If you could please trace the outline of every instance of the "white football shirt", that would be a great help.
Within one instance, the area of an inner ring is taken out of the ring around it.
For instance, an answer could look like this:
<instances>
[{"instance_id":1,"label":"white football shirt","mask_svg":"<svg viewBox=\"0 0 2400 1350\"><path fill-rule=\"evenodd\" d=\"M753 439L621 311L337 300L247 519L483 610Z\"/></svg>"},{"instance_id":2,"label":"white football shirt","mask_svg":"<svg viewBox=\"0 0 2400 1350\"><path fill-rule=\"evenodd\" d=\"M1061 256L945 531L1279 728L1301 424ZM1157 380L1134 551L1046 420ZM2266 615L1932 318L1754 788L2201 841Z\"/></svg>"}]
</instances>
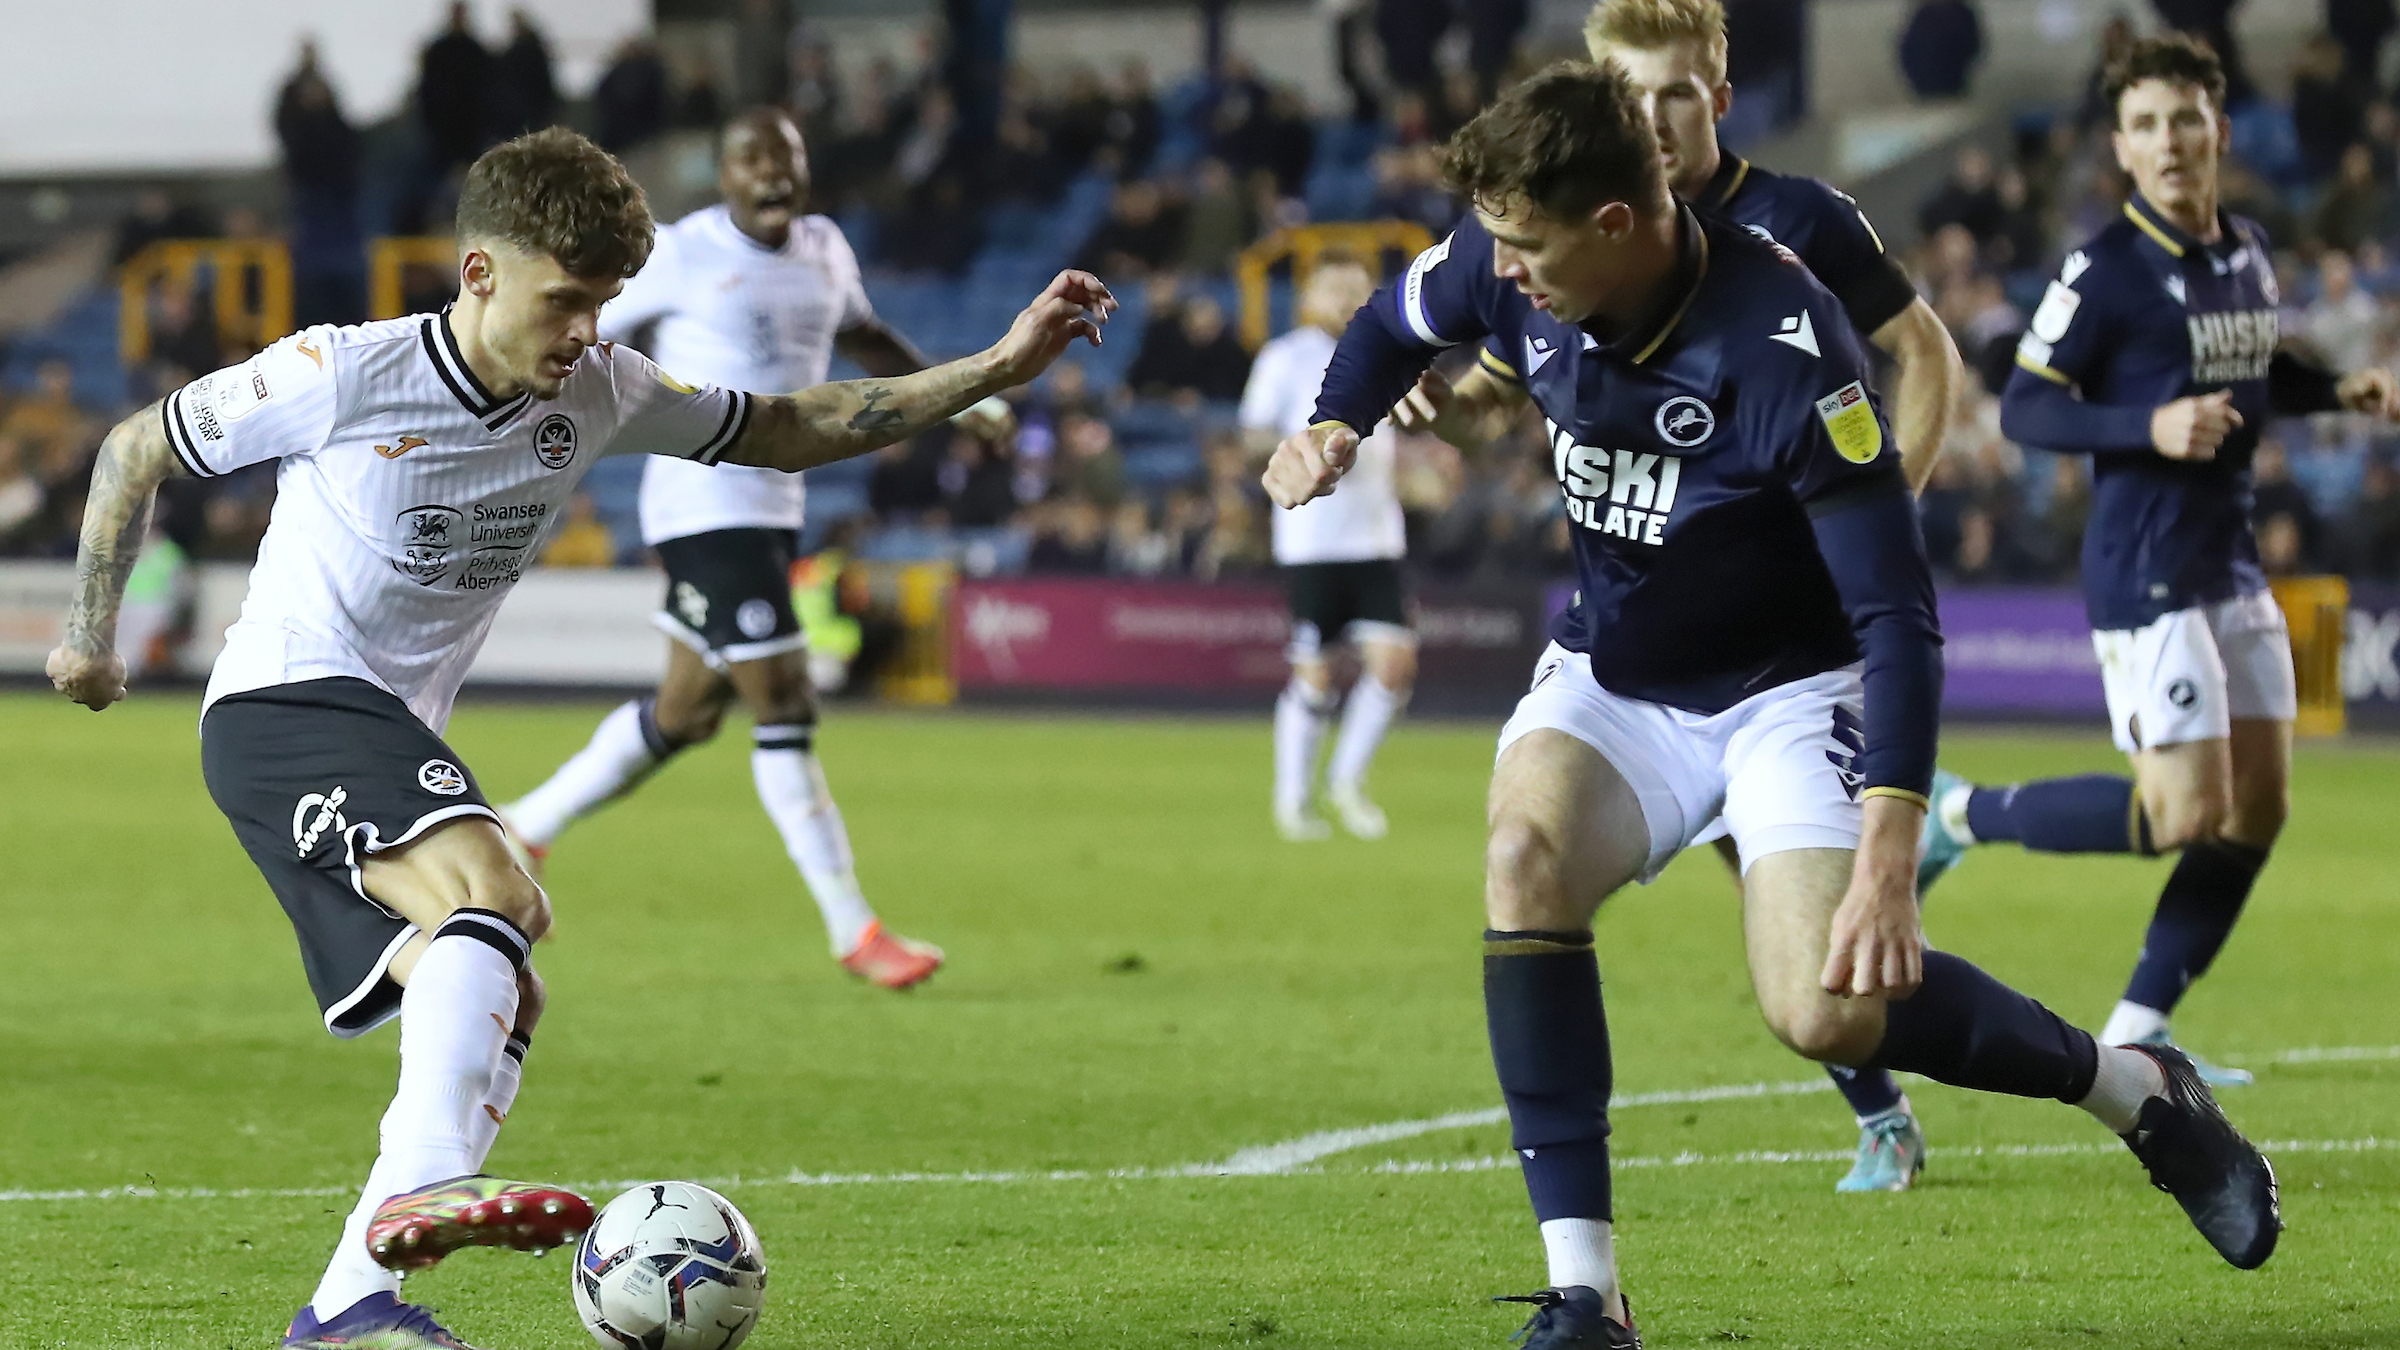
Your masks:
<instances>
[{"instance_id":1,"label":"white football shirt","mask_svg":"<svg viewBox=\"0 0 2400 1350\"><path fill-rule=\"evenodd\" d=\"M1395 440L1387 421L1361 443L1354 465L1330 494L1294 509L1271 512L1274 561L1283 565L1397 559L1406 555L1405 524L1395 485ZM1313 325L1302 325L1266 343L1256 355L1240 405L1239 420L1244 427L1288 436L1309 426L1336 339Z\"/></svg>"},{"instance_id":2,"label":"white football shirt","mask_svg":"<svg viewBox=\"0 0 2400 1350\"><path fill-rule=\"evenodd\" d=\"M437 734L503 600L535 556L585 472L600 455L657 453L711 463L738 440L751 415L748 393L677 385L637 351L605 342L583 353L554 399L493 398L462 358L445 312L347 327L318 326L280 340L250 360L196 380L163 403L165 432L187 471L204 478L277 459L277 496L242 608L213 669L204 704L236 692L318 678L353 675L394 693Z\"/></svg>"},{"instance_id":3,"label":"white football shirt","mask_svg":"<svg viewBox=\"0 0 2400 1350\"><path fill-rule=\"evenodd\" d=\"M624 342L651 328L646 350L659 366L684 382L769 394L790 393L825 382L837 334L873 317L854 254L834 221L821 215L795 220L784 247L771 250L739 231L723 204L695 212L660 230L650 260L601 314L601 335ZM800 476L743 466L712 467L655 459L646 466L639 504L645 544L733 527L795 529L803 524L804 490Z\"/></svg>"}]
</instances>

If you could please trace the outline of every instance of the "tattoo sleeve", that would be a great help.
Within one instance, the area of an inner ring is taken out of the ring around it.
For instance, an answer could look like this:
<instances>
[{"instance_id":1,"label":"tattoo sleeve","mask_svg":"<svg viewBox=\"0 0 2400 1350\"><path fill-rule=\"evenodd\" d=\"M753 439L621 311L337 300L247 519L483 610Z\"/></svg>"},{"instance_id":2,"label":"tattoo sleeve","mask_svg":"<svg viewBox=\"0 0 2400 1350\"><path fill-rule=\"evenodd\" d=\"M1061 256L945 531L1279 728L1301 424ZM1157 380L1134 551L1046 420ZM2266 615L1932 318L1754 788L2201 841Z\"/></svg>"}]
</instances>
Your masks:
<instances>
[{"instance_id":1,"label":"tattoo sleeve","mask_svg":"<svg viewBox=\"0 0 2400 1350\"><path fill-rule=\"evenodd\" d=\"M828 383L789 395L757 398L749 426L722 461L794 472L864 454L916 435L1006 386L983 359L970 357L895 378Z\"/></svg>"},{"instance_id":2,"label":"tattoo sleeve","mask_svg":"<svg viewBox=\"0 0 2400 1350\"><path fill-rule=\"evenodd\" d=\"M184 473L166 438L160 405L154 404L119 423L103 441L95 461L82 518L75 593L66 619L63 645L83 652L106 652L112 648L123 594L145 538L154 492L164 479Z\"/></svg>"}]
</instances>

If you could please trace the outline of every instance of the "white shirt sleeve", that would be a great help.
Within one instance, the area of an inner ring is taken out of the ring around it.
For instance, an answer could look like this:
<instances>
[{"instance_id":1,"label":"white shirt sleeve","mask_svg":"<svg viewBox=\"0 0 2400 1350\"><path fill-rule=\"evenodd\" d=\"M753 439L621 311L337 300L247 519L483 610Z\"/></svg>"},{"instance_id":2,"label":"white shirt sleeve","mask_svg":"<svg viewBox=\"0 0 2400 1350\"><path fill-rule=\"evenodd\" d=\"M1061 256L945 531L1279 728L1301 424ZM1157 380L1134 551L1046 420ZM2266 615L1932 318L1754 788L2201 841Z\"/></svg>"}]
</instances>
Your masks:
<instances>
[{"instance_id":1,"label":"white shirt sleeve","mask_svg":"<svg viewBox=\"0 0 2400 1350\"><path fill-rule=\"evenodd\" d=\"M1280 359L1283 349L1272 342L1260 349L1250 371L1238 409L1238 422L1244 429L1280 432L1284 424L1283 405L1285 398L1282 373L1290 363Z\"/></svg>"},{"instance_id":2,"label":"white shirt sleeve","mask_svg":"<svg viewBox=\"0 0 2400 1350\"><path fill-rule=\"evenodd\" d=\"M173 451L188 471L201 478L215 477L252 464L313 452L324 445L336 421L337 384L331 328L317 327L284 337L247 361L201 377L168 396L161 405L165 431Z\"/></svg>"},{"instance_id":3,"label":"white shirt sleeve","mask_svg":"<svg viewBox=\"0 0 2400 1350\"><path fill-rule=\"evenodd\" d=\"M676 299L680 292L680 251L676 243L677 236L671 229L658 231L653 252L643 267L603 309L599 317L599 334L605 341L628 342L676 308Z\"/></svg>"},{"instance_id":4,"label":"white shirt sleeve","mask_svg":"<svg viewBox=\"0 0 2400 1350\"><path fill-rule=\"evenodd\" d=\"M864 288L861 271L853 250L837 224L825 218L823 228L827 239L825 253L827 264L840 298L841 309L836 331L848 331L872 320L875 316L871 302Z\"/></svg>"},{"instance_id":5,"label":"white shirt sleeve","mask_svg":"<svg viewBox=\"0 0 2400 1350\"><path fill-rule=\"evenodd\" d=\"M604 449L603 455L658 454L713 465L739 439L750 418L754 402L751 394L712 386L694 389L669 377L640 352L618 343L599 349L607 358L618 414L616 433Z\"/></svg>"}]
</instances>

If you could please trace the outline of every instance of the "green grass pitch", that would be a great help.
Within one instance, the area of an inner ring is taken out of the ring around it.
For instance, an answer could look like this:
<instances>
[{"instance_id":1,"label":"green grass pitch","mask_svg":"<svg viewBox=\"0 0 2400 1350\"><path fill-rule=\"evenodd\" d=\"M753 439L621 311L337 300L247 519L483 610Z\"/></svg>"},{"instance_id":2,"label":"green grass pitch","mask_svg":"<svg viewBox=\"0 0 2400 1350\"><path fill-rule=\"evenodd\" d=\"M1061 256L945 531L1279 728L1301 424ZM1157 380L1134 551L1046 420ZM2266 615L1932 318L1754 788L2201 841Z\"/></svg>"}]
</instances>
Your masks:
<instances>
[{"instance_id":1,"label":"green grass pitch","mask_svg":"<svg viewBox=\"0 0 2400 1350\"><path fill-rule=\"evenodd\" d=\"M1480 816L1492 727L1404 725L1375 773L1395 831L1386 844L1280 845L1267 826L1267 722L834 713L822 745L870 894L897 929L944 943L954 964L924 990L894 996L846 978L753 796L740 736L696 752L562 841L551 870L558 932L537 954L553 996L494 1170L591 1184L675 1175L721 1184L761 1229L772 1271L760 1350L1027 1347L1499 1347L1519 1316L1483 1300L1542 1284L1538 1241L1496 1123L1324 1142L1292 1170L1234 1177L1175 1170L1318 1134L1494 1107L1478 998ZM2400 1340L2400 1083L2395 856L2400 754L2372 743L2301 751L2292 824L2229 951L2178 1019L2187 1042L2261 1075L2227 1105L2254 1137L2277 1141L2290 1231L2273 1263L2249 1276L2224 1268L2112 1139L2071 1109L1912 1085L1935 1149L1923 1186L1910 1196L1835 1196L1841 1155L1855 1135L1835 1096L1814 1092L1621 1107L1616 1113L1620 1253L1652 1347L2391 1347ZM31 693L0 696L0 737L16 784L0 802L0 1348L268 1347L311 1288L367 1163L395 1067L393 1031L342 1044L318 1031L286 924L202 791L189 696L147 696L101 717ZM1820 1079L1765 1034L1746 991L1732 891L1712 856L1614 900L1598 924L1621 1095ZM2036 858L2002 847L1975 855L1930 898L1930 935L2091 1026L2105 1016L2130 966L2164 863ZM489 1350L559 1350L589 1343L568 1302L566 1261L474 1251L410 1282L409 1293ZM602 705L468 705L450 736L496 797L522 791L582 742ZM2116 761L2097 732L1952 735L1948 762L1985 778L2106 769Z\"/></svg>"}]
</instances>

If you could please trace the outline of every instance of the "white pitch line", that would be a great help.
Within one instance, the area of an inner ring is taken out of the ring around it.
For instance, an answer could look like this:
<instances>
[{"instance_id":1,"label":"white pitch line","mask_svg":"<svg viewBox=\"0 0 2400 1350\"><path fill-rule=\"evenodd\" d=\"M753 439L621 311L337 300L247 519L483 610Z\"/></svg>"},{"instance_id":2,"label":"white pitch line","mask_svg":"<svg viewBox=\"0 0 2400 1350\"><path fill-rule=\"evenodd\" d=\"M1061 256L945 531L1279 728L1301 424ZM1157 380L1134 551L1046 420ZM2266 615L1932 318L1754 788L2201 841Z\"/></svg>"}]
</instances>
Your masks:
<instances>
[{"instance_id":1,"label":"white pitch line","mask_svg":"<svg viewBox=\"0 0 2400 1350\"><path fill-rule=\"evenodd\" d=\"M1442 1131L1499 1124L1506 1120L1505 1108L1486 1108L1421 1119L1309 1134L1289 1141L1241 1150L1222 1162L1148 1168L868 1173L813 1173L795 1169L778 1177L713 1177L697 1183L719 1189L767 1186L815 1187L924 1184L965 1185L1292 1175L1329 1156ZM95 1188L0 1189L0 1203L127 1200L290 1199L354 1196L355 1187L237 1188L129 1186ZM1829 1078L1816 1078L1625 1094L1611 1099L1611 1110L1831 1092ZM1612 1166L1626 1168L1734 1163L1834 1162L1850 1159L1850 1151L1752 1152L1717 1155L1631 1156L1612 1159ZM2284 1064L2400 1060L2400 1046L2318 1047L2223 1057L2227 1062ZM2114 1151L2114 1144L1944 1147L1943 1156L2029 1157ZM1360 1171L1403 1174L1490 1170L1515 1164L1511 1154L1488 1158L1434 1162L1386 1162ZM2356 1140L2261 1142L2266 1152L2359 1152L2400 1148L2400 1141L2369 1138ZM577 1190L603 1194L644 1184L644 1178L570 1183Z\"/></svg>"}]
</instances>

